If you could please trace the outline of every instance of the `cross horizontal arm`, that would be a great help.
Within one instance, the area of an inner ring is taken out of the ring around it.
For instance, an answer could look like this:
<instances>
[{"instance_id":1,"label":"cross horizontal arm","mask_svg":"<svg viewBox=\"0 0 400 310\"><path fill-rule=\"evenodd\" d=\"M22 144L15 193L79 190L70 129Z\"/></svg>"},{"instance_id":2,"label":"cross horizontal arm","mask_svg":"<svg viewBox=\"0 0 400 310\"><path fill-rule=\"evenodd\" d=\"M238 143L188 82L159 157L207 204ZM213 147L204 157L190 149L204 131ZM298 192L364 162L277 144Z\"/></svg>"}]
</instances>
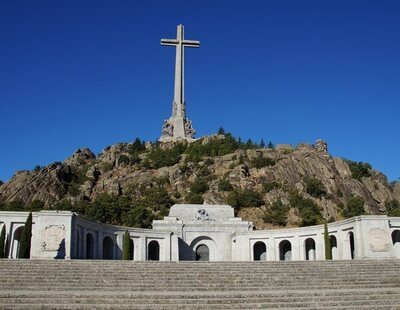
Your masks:
<instances>
[{"instance_id":1,"label":"cross horizontal arm","mask_svg":"<svg viewBox=\"0 0 400 310\"><path fill-rule=\"evenodd\" d=\"M178 45L179 43L179 41L175 39L161 39L161 45L172 46Z\"/></svg>"},{"instance_id":2,"label":"cross horizontal arm","mask_svg":"<svg viewBox=\"0 0 400 310\"><path fill-rule=\"evenodd\" d=\"M191 47L199 47L200 45L200 41L184 40L183 39L182 43L184 46Z\"/></svg>"}]
</instances>

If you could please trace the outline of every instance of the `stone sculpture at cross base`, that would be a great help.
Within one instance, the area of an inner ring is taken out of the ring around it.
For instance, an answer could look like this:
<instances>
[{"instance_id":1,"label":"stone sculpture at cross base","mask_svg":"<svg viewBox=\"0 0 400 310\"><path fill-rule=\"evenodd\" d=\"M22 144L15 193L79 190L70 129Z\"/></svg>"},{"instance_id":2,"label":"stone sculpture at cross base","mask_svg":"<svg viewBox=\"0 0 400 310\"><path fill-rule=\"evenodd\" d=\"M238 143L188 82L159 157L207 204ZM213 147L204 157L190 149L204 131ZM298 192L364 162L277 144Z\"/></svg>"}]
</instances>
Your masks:
<instances>
[{"instance_id":1,"label":"stone sculpture at cross base","mask_svg":"<svg viewBox=\"0 0 400 310\"><path fill-rule=\"evenodd\" d=\"M161 142L189 141L194 141L195 131L190 120L186 116L186 104L184 98L184 47L199 47L200 43L199 41L184 40L184 29L183 25L177 25L177 39L162 39L161 44L163 45L176 47L175 81L174 86L174 98L172 111L172 115L169 119L164 121L162 131L162 135L159 140Z\"/></svg>"},{"instance_id":2,"label":"stone sculpture at cross base","mask_svg":"<svg viewBox=\"0 0 400 310\"><path fill-rule=\"evenodd\" d=\"M159 140L161 142L172 142L182 140L191 141L195 141L194 136L196 132L192 125L192 121L184 117L171 116L169 119L165 120L163 126L162 131L162 135Z\"/></svg>"}]
</instances>

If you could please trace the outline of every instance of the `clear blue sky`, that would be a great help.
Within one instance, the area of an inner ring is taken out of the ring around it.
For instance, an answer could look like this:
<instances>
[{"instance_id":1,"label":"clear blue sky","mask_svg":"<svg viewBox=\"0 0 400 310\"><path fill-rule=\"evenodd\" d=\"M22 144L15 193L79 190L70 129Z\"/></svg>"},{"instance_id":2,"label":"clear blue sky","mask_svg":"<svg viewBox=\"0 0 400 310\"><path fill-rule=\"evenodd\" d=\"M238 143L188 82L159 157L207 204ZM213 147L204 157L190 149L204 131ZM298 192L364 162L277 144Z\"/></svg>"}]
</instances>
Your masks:
<instances>
[{"instance_id":1,"label":"clear blue sky","mask_svg":"<svg viewBox=\"0 0 400 310\"><path fill-rule=\"evenodd\" d=\"M160 46L160 38L175 38L177 24L184 23L186 39L201 40L201 49L187 49L185 66L187 111L199 136L213 134L221 125L236 136L295 145L301 142L313 143L318 137L326 140L332 155L370 163L393 180L400 178L400 127L400 1L260 1L86 1L60 0L23 1L1 0L0 9L0 180L7 181L16 171L63 160L80 147L88 147L96 153L112 143L132 141L136 137L154 141L160 136L162 121L170 116L173 93L174 48Z\"/></svg>"}]
</instances>

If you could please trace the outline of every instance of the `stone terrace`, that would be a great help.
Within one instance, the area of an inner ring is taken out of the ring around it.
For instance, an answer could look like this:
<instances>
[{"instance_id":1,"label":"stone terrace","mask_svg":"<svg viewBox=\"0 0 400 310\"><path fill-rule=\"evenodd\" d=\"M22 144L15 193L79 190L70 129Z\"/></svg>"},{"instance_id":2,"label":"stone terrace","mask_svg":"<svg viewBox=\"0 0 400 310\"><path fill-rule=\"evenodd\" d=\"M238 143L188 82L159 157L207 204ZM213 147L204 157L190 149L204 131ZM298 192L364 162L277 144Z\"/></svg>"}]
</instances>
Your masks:
<instances>
[{"instance_id":1,"label":"stone terrace","mask_svg":"<svg viewBox=\"0 0 400 310\"><path fill-rule=\"evenodd\" d=\"M259 309L400 309L400 260L273 262L161 262L55 260L0 260L0 309Z\"/></svg>"}]
</instances>

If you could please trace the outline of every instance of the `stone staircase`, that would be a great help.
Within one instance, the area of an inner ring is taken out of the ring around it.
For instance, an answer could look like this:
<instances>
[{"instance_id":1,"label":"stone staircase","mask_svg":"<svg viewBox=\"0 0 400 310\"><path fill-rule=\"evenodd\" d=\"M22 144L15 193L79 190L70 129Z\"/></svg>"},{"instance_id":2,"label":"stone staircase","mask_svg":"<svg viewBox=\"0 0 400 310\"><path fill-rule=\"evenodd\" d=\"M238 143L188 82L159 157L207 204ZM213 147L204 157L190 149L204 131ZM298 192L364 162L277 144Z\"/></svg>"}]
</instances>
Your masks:
<instances>
[{"instance_id":1,"label":"stone staircase","mask_svg":"<svg viewBox=\"0 0 400 310\"><path fill-rule=\"evenodd\" d=\"M136 262L132 261L48 260L0 260L0 309L400 309L400 260L326 261L292 262Z\"/></svg>"}]
</instances>

